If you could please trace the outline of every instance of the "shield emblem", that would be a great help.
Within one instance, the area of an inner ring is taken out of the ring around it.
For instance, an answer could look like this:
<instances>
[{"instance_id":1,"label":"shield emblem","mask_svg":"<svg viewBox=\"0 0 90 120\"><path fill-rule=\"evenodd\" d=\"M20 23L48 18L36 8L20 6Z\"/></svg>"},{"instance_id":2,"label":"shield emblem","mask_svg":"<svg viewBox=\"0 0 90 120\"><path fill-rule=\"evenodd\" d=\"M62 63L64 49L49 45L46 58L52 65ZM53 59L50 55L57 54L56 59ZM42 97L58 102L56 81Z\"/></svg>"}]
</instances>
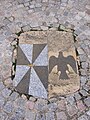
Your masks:
<instances>
[{"instance_id":1,"label":"shield emblem","mask_svg":"<svg viewBox=\"0 0 90 120\"><path fill-rule=\"evenodd\" d=\"M15 88L19 93L22 93L35 96L38 97L38 95L43 98L47 98L48 81L48 56L47 52L48 54L48 49L47 44L19 44L17 52L17 60L16 73L15 77L13 81Z\"/></svg>"}]
</instances>

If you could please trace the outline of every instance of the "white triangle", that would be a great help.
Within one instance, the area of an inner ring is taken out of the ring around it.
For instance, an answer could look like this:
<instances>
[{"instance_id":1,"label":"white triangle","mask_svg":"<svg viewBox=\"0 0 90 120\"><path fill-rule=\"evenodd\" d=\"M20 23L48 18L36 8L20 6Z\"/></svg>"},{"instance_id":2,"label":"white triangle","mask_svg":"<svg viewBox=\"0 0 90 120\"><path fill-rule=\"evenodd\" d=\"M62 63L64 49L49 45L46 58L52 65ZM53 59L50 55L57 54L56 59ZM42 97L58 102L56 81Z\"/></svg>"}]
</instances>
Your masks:
<instances>
[{"instance_id":1,"label":"white triangle","mask_svg":"<svg viewBox=\"0 0 90 120\"><path fill-rule=\"evenodd\" d=\"M47 98L47 92L45 88L40 80L38 76L33 68L31 68L30 82L29 89L29 95L33 95L34 96L43 98Z\"/></svg>"},{"instance_id":2,"label":"white triangle","mask_svg":"<svg viewBox=\"0 0 90 120\"><path fill-rule=\"evenodd\" d=\"M19 45L22 50L26 56L30 63L32 63L32 55L33 45L27 44L21 44Z\"/></svg>"},{"instance_id":3,"label":"white triangle","mask_svg":"<svg viewBox=\"0 0 90 120\"><path fill-rule=\"evenodd\" d=\"M47 66L48 64L48 51L47 44L44 49L42 51L37 58L34 63L36 67L37 66Z\"/></svg>"},{"instance_id":4,"label":"white triangle","mask_svg":"<svg viewBox=\"0 0 90 120\"><path fill-rule=\"evenodd\" d=\"M18 84L22 79L27 72L30 68L30 67L23 65L17 65L16 68L16 72L15 77L13 81L14 86L17 86Z\"/></svg>"}]
</instances>

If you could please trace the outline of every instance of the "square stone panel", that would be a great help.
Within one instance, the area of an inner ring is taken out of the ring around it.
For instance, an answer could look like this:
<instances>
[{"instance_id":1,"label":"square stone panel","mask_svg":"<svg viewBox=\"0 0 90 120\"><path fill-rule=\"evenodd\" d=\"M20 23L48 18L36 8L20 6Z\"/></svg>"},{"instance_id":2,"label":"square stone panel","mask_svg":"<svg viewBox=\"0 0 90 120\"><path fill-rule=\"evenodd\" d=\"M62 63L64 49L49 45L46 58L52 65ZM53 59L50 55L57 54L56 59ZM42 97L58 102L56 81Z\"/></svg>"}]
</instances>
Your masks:
<instances>
[{"instance_id":1,"label":"square stone panel","mask_svg":"<svg viewBox=\"0 0 90 120\"><path fill-rule=\"evenodd\" d=\"M80 84L77 66L77 59L75 50L73 37L72 33L59 31L29 31L31 32L22 33L20 37L19 38L19 44L17 52L17 60L16 73L15 77L13 81L14 81L15 88L18 92L27 94L32 95L36 97L46 98L48 97L52 97L58 95L64 95L75 92L76 91L79 89ZM25 83L26 80L26 85Z\"/></svg>"}]
</instances>

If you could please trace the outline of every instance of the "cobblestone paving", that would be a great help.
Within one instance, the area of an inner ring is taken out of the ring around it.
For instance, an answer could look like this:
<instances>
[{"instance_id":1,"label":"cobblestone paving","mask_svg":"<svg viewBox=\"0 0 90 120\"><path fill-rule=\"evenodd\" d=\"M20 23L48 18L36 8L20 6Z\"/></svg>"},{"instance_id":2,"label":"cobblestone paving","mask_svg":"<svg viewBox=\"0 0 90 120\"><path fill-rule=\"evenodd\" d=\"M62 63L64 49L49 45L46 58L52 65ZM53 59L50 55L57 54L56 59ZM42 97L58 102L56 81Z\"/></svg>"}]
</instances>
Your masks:
<instances>
[{"instance_id":1,"label":"cobblestone paving","mask_svg":"<svg viewBox=\"0 0 90 120\"><path fill-rule=\"evenodd\" d=\"M0 120L90 120L90 1L88 0L82 0L84 1L78 0L3 0L1 1L0 2ZM80 80L81 84L80 86L80 90L75 93L68 95L64 96L60 96L56 98L52 98L48 100L46 99L37 99L31 96L31 97L27 99L25 95L21 95L13 91L11 76L12 54L12 49L10 44L16 38L23 32L33 30L62 30L60 29L66 30L67 27L69 29L67 30L73 29L75 34L77 34L76 39L76 44L79 56L80 56Z\"/></svg>"}]
</instances>

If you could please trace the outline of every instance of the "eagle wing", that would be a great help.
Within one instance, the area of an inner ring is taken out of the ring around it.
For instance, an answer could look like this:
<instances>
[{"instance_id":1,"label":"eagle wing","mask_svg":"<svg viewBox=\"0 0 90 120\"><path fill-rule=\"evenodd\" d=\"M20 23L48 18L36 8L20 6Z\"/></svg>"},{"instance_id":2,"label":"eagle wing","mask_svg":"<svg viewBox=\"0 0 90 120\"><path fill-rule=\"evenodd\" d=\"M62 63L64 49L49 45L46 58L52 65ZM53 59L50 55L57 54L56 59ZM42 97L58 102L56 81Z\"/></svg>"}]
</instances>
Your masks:
<instances>
[{"instance_id":1,"label":"eagle wing","mask_svg":"<svg viewBox=\"0 0 90 120\"><path fill-rule=\"evenodd\" d=\"M58 64L58 58L54 57L56 56L51 56L49 59L49 74L51 72L54 67Z\"/></svg>"},{"instance_id":2,"label":"eagle wing","mask_svg":"<svg viewBox=\"0 0 90 120\"><path fill-rule=\"evenodd\" d=\"M77 72L76 62L73 56L69 55L70 56L66 57L66 63L70 65L73 69L75 72L76 74Z\"/></svg>"}]
</instances>

